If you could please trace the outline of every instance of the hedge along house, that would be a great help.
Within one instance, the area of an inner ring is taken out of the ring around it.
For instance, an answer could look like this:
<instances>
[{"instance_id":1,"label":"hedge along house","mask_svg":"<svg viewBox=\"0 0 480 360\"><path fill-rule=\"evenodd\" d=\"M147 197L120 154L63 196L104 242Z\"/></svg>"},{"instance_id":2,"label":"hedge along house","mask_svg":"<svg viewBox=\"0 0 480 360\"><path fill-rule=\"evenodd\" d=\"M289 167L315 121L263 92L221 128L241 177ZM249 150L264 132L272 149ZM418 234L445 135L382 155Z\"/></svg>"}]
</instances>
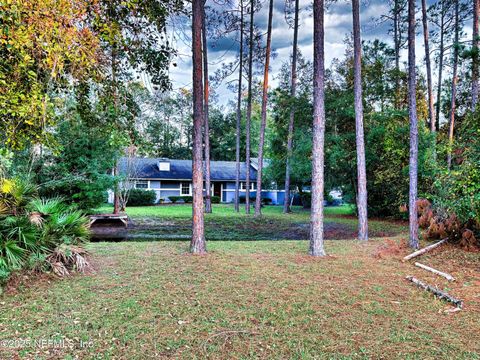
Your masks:
<instances>
[{"instance_id":1,"label":"hedge along house","mask_svg":"<svg viewBox=\"0 0 480 360\"><path fill-rule=\"evenodd\" d=\"M160 158L135 158L133 159L121 158L119 164L119 174L128 177L136 189L155 190L157 202L163 201L169 202L168 196L192 196L192 160L180 160ZM221 203L230 203L234 201L235 195L236 162L228 161L211 161L211 196L219 196ZM284 190L266 189L262 191L262 198L266 198L270 199L272 204L283 204L284 198ZM254 197L256 193L257 165L256 159L252 159L250 166L250 197ZM246 162L240 162L240 196L246 197ZM113 193L109 192L109 202L113 203Z\"/></svg>"}]
</instances>

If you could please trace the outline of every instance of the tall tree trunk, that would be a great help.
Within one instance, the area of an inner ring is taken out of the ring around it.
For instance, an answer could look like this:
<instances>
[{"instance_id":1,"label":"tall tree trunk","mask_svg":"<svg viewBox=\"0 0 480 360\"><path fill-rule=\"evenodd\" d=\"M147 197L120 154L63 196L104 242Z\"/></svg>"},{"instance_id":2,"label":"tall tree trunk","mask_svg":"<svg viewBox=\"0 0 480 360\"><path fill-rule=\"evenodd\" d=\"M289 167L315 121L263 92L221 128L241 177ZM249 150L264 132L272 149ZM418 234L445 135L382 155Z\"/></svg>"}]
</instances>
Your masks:
<instances>
[{"instance_id":1,"label":"tall tree trunk","mask_svg":"<svg viewBox=\"0 0 480 360\"><path fill-rule=\"evenodd\" d=\"M250 138L251 123L252 105L253 98L252 89L253 73L253 69L254 25L254 12L255 0L250 0L250 19L249 48L248 71L248 96L247 101L246 124L246 199L245 210L247 214L250 214L250 178L251 174L250 167L250 151L251 153Z\"/></svg>"},{"instance_id":2,"label":"tall tree trunk","mask_svg":"<svg viewBox=\"0 0 480 360\"><path fill-rule=\"evenodd\" d=\"M116 44L114 43L111 50L111 69L112 77L113 103L115 116L118 116L118 108L117 85L117 61L116 57L117 51ZM120 214L120 203L119 186L116 178L114 190L114 207L113 214ZM117 159L114 169L114 176L118 178L118 161Z\"/></svg>"},{"instance_id":3,"label":"tall tree trunk","mask_svg":"<svg viewBox=\"0 0 480 360\"><path fill-rule=\"evenodd\" d=\"M358 239L364 241L368 240L368 228L367 205L367 186L366 167L363 118L363 108L361 62L361 45L360 27L359 0L352 0L353 27L354 47L354 99L356 131L357 169L358 193L357 201L358 215Z\"/></svg>"},{"instance_id":4,"label":"tall tree trunk","mask_svg":"<svg viewBox=\"0 0 480 360\"><path fill-rule=\"evenodd\" d=\"M408 0L408 68L409 72L408 81L408 99L409 109L410 131L410 148L409 171L410 184L409 189L409 227L410 231L409 242L410 246L415 249L419 248L418 237L418 219L416 202L417 200L418 162L418 127L416 103L416 79L415 56L415 0Z\"/></svg>"},{"instance_id":5,"label":"tall tree trunk","mask_svg":"<svg viewBox=\"0 0 480 360\"><path fill-rule=\"evenodd\" d=\"M240 39L239 62L239 68L238 91L237 101L236 120L236 170L235 193L235 197L234 201L235 205L235 211L239 213L239 197L240 175L240 148L241 126L241 113L242 91L243 64L243 19L244 15L243 8L243 2L244 1L240 0Z\"/></svg>"},{"instance_id":6,"label":"tall tree trunk","mask_svg":"<svg viewBox=\"0 0 480 360\"><path fill-rule=\"evenodd\" d=\"M400 80L399 76L400 70L400 41L399 37L400 15L399 8L398 4L399 0L394 0L394 40L395 62L395 68L396 72L395 77L395 108L399 108L400 104Z\"/></svg>"},{"instance_id":7,"label":"tall tree trunk","mask_svg":"<svg viewBox=\"0 0 480 360\"><path fill-rule=\"evenodd\" d=\"M433 98L432 81L432 76L430 56L429 39L428 25L427 14L427 9L426 0L422 0L422 16L423 30L424 40L425 54L425 58L427 77L427 84L428 102L429 120L429 124L431 132L435 132L436 128L435 127L434 104Z\"/></svg>"},{"instance_id":8,"label":"tall tree trunk","mask_svg":"<svg viewBox=\"0 0 480 360\"><path fill-rule=\"evenodd\" d=\"M479 53L478 55L479 47L478 49L479 41L479 24L480 0L473 0L473 44L472 48L473 52L472 63L472 101L471 110L475 112L478 99L479 88L478 73L478 63Z\"/></svg>"},{"instance_id":9,"label":"tall tree trunk","mask_svg":"<svg viewBox=\"0 0 480 360\"><path fill-rule=\"evenodd\" d=\"M451 106L449 120L449 141L447 158L448 168L450 171L452 160L452 151L454 136L455 115L456 107L457 80L458 62L458 55L459 33L459 0L455 0L455 40L454 49L453 70L452 79L451 102Z\"/></svg>"},{"instance_id":10,"label":"tall tree trunk","mask_svg":"<svg viewBox=\"0 0 480 360\"><path fill-rule=\"evenodd\" d=\"M204 104L203 99L203 90L202 47L202 34L203 0L193 0L192 5L192 31L193 73L193 139L192 170L193 202L192 237L190 247L190 251L195 254L202 254L206 252L206 246L204 232L204 214L203 191L202 140L202 129Z\"/></svg>"},{"instance_id":11,"label":"tall tree trunk","mask_svg":"<svg viewBox=\"0 0 480 360\"><path fill-rule=\"evenodd\" d=\"M206 28L206 24L205 1L203 6L202 27L203 65L204 74L203 72L204 100L204 148L205 170L205 213L212 213L211 196L211 182L210 159L209 123L209 86L208 63L208 48Z\"/></svg>"},{"instance_id":12,"label":"tall tree trunk","mask_svg":"<svg viewBox=\"0 0 480 360\"><path fill-rule=\"evenodd\" d=\"M443 71L444 45L444 28L445 20L444 7L444 3L442 0L441 5L441 19L439 32L440 34L439 57L438 77L437 92L437 99L435 116L436 128L440 131L440 122L441 102L442 80Z\"/></svg>"},{"instance_id":13,"label":"tall tree trunk","mask_svg":"<svg viewBox=\"0 0 480 360\"><path fill-rule=\"evenodd\" d=\"M295 0L294 30L292 53L291 83L290 95L292 103L290 112L290 116L288 129L287 148L286 168L284 202L283 212L288 213L291 211L290 206L290 179L291 165L290 163L292 154L294 130L295 110L296 82L297 84L297 63L298 41L299 7L299 0Z\"/></svg>"},{"instance_id":14,"label":"tall tree trunk","mask_svg":"<svg viewBox=\"0 0 480 360\"><path fill-rule=\"evenodd\" d=\"M314 112L313 119L313 137L312 160L312 177L311 214L310 237L309 254L313 256L325 256L323 233L323 227L324 213L323 209L324 195L324 141L325 137L324 76L325 67L324 64L324 0L314 0L313 10L314 14L314 37L313 41L314 51L314 89L313 108Z\"/></svg>"},{"instance_id":15,"label":"tall tree trunk","mask_svg":"<svg viewBox=\"0 0 480 360\"><path fill-rule=\"evenodd\" d=\"M263 162L264 142L266 126L267 114L268 88L269 72L269 68L271 48L271 38L273 14L273 0L269 0L269 10L267 32L266 54L264 68L264 75L263 86L262 101L261 118L260 135L258 153L257 185L256 193L255 212L255 217L261 216L261 200L262 182Z\"/></svg>"},{"instance_id":16,"label":"tall tree trunk","mask_svg":"<svg viewBox=\"0 0 480 360\"><path fill-rule=\"evenodd\" d=\"M116 178L115 182L114 191L114 207L113 214L119 214L120 212L120 205L119 186ZM118 160L113 169L113 173L114 177L118 177Z\"/></svg>"}]
</instances>

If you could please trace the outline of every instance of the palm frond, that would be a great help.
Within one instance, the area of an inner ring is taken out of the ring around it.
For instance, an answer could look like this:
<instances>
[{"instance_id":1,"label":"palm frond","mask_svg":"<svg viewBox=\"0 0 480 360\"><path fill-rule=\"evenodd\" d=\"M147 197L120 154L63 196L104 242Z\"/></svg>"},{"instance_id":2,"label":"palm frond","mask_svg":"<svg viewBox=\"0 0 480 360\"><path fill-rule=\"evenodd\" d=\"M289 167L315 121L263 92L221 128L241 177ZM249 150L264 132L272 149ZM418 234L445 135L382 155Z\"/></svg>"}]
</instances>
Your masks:
<instances>
[{"instance_id":1,"label":"palm frond","mask_svg":"<svg viewBox=\"0 0 480 360\"><path fill-rule=\"evenodd\" d=\"M23 262L24 258L24 254L25 250L18 246L14 240L7 240L2 244L2 248L0 250L4 256L5 262L9 268L15 269L20 268Z\"/></svg>"},{"instance_id":2,"label":"palm frond","mask_svg":"<svg viewBox=\"0 0 480 360\"><path fill-rule=\"evenodd\" d=\"M27 207L28 211L39 213L44 216L61 213L67 211L68 208L61 197L55 197L57 198L41 199L34 199L30 201Z\"/></svg>"},{"instance_id":3,"label":"palm frond","mask_svg":"<svg viewBox=\"0 0 480 360\"><path fill-rule=\"evenodd\" d=\"M80 272L84 272L90 268L90 264L86 258L87 252L84 248L78 246L63 244L54 249L54 251L47 257L47 261L51 266L54 272L61 277L69 275L69 270L75 270Z\"/></svg>"},{"instance_id":4,"label":"palm frond","mask_svg":"<svg viewBox=\"0 0 480 360\"><path fill-rule=\"evenodd\" d=\"M35 251L38 250L38 233L37 229L33 226L28 218L24 216L10 216L5 218L3 222L2 232L4 233L7 239L17 242L23 249Z\"/></svg>"}]
</instances>

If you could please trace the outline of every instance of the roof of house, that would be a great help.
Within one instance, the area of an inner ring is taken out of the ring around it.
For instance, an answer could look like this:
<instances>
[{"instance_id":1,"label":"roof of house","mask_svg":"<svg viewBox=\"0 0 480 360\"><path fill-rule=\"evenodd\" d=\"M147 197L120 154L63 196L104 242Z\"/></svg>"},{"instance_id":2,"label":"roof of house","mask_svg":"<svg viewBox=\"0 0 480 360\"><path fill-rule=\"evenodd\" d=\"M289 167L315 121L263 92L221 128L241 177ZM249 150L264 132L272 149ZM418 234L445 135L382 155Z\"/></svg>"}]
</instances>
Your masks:
<instances>
[{"instance_id":1,"label":"roof of house","mask_svg":"<svg viewBox=\"0 0 480 360\"><path fill-rule=\"evenodd\" d=\"M188 180L192 179L192 160L183 160L159 158L138 158L130 159L132 165L128 166L128 158L121 158L119 164L119 170L121 174L125 174L128 167L132 169L135 174L133 177L139 179L153 179L176 180ZM217 181L236 180L236 162L230 161L210 161L211 173L211 180ZM240 162L240 180L246 180L246 162ZM159 162L166 162L170 163L170 171L160 171L159 166ZM251 181L255 181L257 173L255 168L251 165L250 177Z\"/></svg>"}]
</instances>

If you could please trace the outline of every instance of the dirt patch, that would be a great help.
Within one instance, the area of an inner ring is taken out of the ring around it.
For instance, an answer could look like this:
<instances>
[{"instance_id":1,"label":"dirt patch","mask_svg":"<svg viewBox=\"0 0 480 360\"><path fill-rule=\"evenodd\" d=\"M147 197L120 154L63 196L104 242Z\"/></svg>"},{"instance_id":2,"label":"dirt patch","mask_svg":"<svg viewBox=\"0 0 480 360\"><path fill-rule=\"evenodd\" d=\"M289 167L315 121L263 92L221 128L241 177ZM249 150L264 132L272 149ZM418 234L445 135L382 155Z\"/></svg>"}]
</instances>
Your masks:
<instances>
[{"instance_id":1,"label":"dirt patch","mask_svg":"<svg viewBox=\"0 0 480 360\"><path fill-rule=\"evenodd\" d=\"M260 218L249 217L245 218L214 218L206 219L205 226L206 238L211 241L224 240L305 240L309 238L310 226L308 221L292 221L288 218ZM180 240L189 238L191 234L191 220L183 218L161 218L153 216L137 217L130 222L128 228L103 224L99 226L94 225L92 229L94 236L94 241L104 241L113 240L117 241L130 240L140 241L145 240ZM329 240L354 240L357 236L356 220L345 222L344 217L339 217L339 221L326 220L324 224L324 239ZM370 237L388 237L397 235L399 227L394 226L390 228L370 229Z\"/></svg>"},{"instance_id":2,"label":"dirt patch","mask_svg":"<svg viewBox=\"0 0 480 360\"><path fill-rule=\"evenodd\" d=\"M207 240L305 240L309 238L310 224L283 224L275 222L261 225L253 224L246 224L224 225L216 223L214 224L206 224L206 234ZM137 239L154 240L156 238L164 240L172 239L171 240L187 238L191 235L191 225L180 222L174 225L169 222L162 224L156 223L152 220L147 223L137 224L127 229L119 227L109 227L105 226L92 228L94 241L110 239L139 240ZM326 240L356 239L356 231L349 225L337 223L324 223L324 235Z\"/></svg>"},{"instance_id":3,"label":"dirt patch","mask_svg":"<svg viewBox=\"0 0 480 360\"><path fill-rule=\"evenodd\" d=\"M9 278L3 289L4 293L10 296L14 295L31 287L43 286L46 287L50 285L52 281L58 280L58 277L50 273L34 273L25 271L13 273Z\"/></svg>"},{"instance_id":4,"label":"dirt patch","mask_svg":"<svg viewBox=\"0 0 480 360\"><path fill-rule=\"evenodd\" d=\"M405 241L395 241L391 239L388 239L373 252L373 257L379 259L383 259L391 257L396 257L402 255L407 251L408 247Z\"/></svg>"}]
</instances>

